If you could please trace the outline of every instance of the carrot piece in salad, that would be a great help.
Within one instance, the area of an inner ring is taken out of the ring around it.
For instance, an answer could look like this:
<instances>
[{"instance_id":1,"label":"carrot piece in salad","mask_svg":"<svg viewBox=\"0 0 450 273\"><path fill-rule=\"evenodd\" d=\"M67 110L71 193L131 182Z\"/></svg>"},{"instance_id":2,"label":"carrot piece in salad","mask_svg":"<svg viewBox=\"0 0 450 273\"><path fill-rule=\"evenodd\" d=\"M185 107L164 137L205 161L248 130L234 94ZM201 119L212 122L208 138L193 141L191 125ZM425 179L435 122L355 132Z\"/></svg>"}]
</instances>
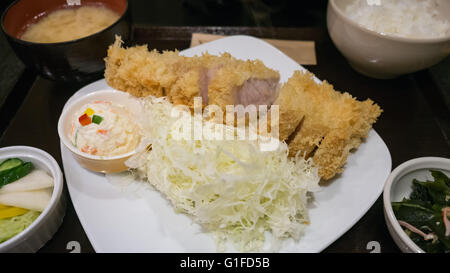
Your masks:
<instances>
[{"instance_id":1,"label":"carrot piece in salad","mask_svg":"<svg viewBox=\"0 0 450 273\"><path fill-rule=\"evenodd\" d=\"M82 152L90 154L95 155L98 153L98 149L95 147L91 147L87 145L86 145L82 147L81 150Z\"/></svg>"},{"instance_id":2,"label":"carrot piece in salad","mask_svg":"<svg viewBox=\"0 0 450 273\"><path fill-rule=\"evenodd\" d=\"M111 102L107 101L104 101L98 100L93 102L96 104L100 104L102 103L106 104L111 105Z\"/></svg>"},{"instance_id":3,"label":"carrot piece in salad","mask_svg":"<svg viewBox=\"0 0 450 273\"><path fill-rule=\"evenodd\" d=\"M87 153L89 152L90 147L86 145L82 147L81 150L82 152Z\"/></svg>"},{"instance_id":4,"label":"carrot piece in salad","mask_svg":"<svg viewBox=\"0 0 450 273\"><path fill-rule=\"evenodd\" d=\"M96 131L98 132L96 133L103 135L107 135L109 131L110 130L100 129Z\"/></svg>"}]
</instances>

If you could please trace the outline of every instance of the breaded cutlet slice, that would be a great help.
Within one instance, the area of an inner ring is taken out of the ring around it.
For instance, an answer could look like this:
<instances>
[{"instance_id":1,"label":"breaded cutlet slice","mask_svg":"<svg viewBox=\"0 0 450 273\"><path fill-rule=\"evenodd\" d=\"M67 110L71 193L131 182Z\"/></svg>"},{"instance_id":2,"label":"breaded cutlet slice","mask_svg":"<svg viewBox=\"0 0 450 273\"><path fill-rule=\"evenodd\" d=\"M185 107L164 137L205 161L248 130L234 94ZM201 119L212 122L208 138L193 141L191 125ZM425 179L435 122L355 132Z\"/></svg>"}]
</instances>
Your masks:
<instances>
[{"instance_id":1,"label":"breaded cutlet slice","mask_svg":"<svg viewBox=\"0 0 450 273\"><path fill-rule=\"evenodd\" d=\"M234 58L228 53L224 53L218 56L205 53L199 56L196 56L183 59L183 61L178 67L178 78L172 86L167 89L167 95L172 102L176 104L181 104L192 106L193 98L201 95L204 105L214 104L225 110L226 105L234 105L241 104L245 106L249 104L262 105L271 105L275 100L278 95L279 73L274 70L267 68L261 61L241 60Z\"/></svg>"},{"instance_id":2,"label":"breaded cutlet slice","mask_svg":"<svg viewBox=\"0 0 450 273\"><path fill-rule=\"evenodd\" d=\"M273 105L278 105L278 120L275 115L273 122L278 122L278 129L279 133L278 137L280 141L284 141L288 142L289 137L294 134L302 122L305 112L301 109L295 105L295 97L296 93L294 89L288 89L287 85L284 85L277 99ZM268 122L267 129L270 131L272 120L272 113L273 112L269 111L267 119L263 121Z\"/></svg>"},{"instance_id":3,"label":"breaded cutlet slice","mask_svg":"<svg viewBox=\"0 0 450 273\"><path fill-rule=\"evenodd\" d=\"M155 50L149 52L146 46L137 46L123 49L120 37L116 37L115 43L108 48L108 55L105 59L105 78L108 84L116 89L124 91L138 97L144 97L150 95L158 97L167 96L172 103L193 106L193 99L198 96L202 97L204 104L215 104L225 109L226 105L232 105L241 104L245 106L252 104L257 105L271 105L278 96L280 76L278 72L267 67L260 60L238 60L227 53L217 56L206 53L199 56L189 57L182 56L176 51L165 51L160 53Z\"/></svg>"},{"instance_id":4,"label":"breaded cutlet slice","mask_svg":"<svg viewBox=\"0 0 450 273\"><path fill-rule=\"evenodd\" d=\"M288 144L291 157L299 152L307 157L312 157L314 162L319 168L319 175L324 179L329 179L342 172L350 151L358 147L363 139L367 137L369 131L383 110L370 99L362 102L357 100L347 93L341 93L334 90L333 86L324 81L320 84L315 82L313 74L307 72L295 71L293 75L281 89L280 95L291 99L280 102L280 114L285 107L298 116L292 117L280 115L280 132L288 129L293 131ZM298 124L299 117L304 117L300 126L299 130L294 131Z\"/></svg>"},{"instance_id":5,"label":"breaded cutlet slice","mask_svg":"<svg viewBox=\"0 0 450 273\"><path fill-rule=\"evenodd\" d=\"M214 104L222 107L228 105L241 105L246 106L251 104L258 105L270 105L274 102L278 95L278 86L280 77L278 72L267 67L259 60L241 60L234 58L227 52L219 56L213 56L208 54L204 54L198 58L200 59L202 66L206 68L210 75L207 85L208 90L207 94L208 98L208 104Z\"/></svg>"},{"instance_id":6,"label":"breaded cutlet slice","mask_svg":"<svg viewBox=\"0 0 450 273\"><path fill-rule=\"evenodd\" d=\"M165 51L162 53L157 52L156 50L148 51L147 46L136 46L128 48L123 48L121 38L116 36L116 40L108 49L107 56L105 59L105 71L104 75L107 82L112 87L129 93L138 97L144 97L150 95L159 97L164 95L165 89L173 85L178 78L178 68L183 61L183 57L179 55L177 51Z\"/></svg>"}]
</instances>

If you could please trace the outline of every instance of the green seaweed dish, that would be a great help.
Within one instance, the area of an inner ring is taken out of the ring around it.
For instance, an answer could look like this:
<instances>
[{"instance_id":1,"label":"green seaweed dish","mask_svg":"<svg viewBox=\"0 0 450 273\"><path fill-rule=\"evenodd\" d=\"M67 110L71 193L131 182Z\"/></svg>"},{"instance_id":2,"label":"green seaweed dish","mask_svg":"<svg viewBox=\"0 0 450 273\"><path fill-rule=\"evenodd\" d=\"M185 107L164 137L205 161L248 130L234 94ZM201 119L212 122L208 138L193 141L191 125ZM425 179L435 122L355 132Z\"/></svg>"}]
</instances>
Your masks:
<instances>
[{"instance_id":1,"label":"green seaweed dish","mask_svg":"<svg viewBox=\"0 0 450 273\"><path fill-rule=\"evenodd\" d=\"M408 198L404 198L401 202L393 202L392 207L397 219L404 230L414 243L427 253L450 253L450 223L449 219L450 213L450 178L441 171L431 170L430 171L434 181L419 181L415 178L412 183L412 192Z\"/></svg>"}]
</instances>

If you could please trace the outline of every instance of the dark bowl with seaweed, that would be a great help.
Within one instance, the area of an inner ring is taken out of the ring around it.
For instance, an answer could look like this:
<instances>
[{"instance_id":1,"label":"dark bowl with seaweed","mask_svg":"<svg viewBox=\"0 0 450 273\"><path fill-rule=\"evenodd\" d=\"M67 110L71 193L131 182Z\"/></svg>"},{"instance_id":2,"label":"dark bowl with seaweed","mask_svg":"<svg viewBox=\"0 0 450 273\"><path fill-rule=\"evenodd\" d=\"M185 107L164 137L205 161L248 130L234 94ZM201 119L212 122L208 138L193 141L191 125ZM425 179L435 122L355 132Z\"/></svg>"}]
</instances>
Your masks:
<instances>
[{"instance_id":1,"label":"dark bowl with seaweed","mask_svg":"<svg viewBox=\"0 0 450 273\"><path fill-rule=\"evenodd\" d=\"M386 182L383 196L385 217L387 226L392 237L396 243L403 252L422 253L450 253L450 163L450 159L433 157L427 157L410 160L404 163L396 168L391 174Z\"/></svg>"}]
</instances>

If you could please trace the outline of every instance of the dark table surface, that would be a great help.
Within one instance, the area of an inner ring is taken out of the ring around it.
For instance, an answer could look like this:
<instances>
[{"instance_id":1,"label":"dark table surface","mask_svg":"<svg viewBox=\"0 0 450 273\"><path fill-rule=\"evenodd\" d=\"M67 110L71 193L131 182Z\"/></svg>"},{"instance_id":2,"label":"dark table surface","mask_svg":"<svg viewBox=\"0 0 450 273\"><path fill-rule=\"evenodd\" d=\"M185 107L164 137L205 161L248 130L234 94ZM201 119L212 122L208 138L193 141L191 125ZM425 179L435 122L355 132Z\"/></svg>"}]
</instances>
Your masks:
<instances>
[{"instance_id":1,"label":"dark table surface","mask_svg":"<svg viewBox=\"0 0 450 273\"><path fill-rule=\"evenodd\" d=\"M298 40L312 40L316 42L317 66L305 66L320 79L325 79L334 85L337 90L346 91L362 100L370 97L385 110L374 128L386 143L391 153L393 168L405 161L416 157L429 156L450 157L450 120L449 109L428 70L390 80L377 80L368 78L354 72L334 46L324 28L273 28L251 27L151 27L135 26L134 43L140 44L148 43L150 48L165 49L184 49L189 47L192 32L198 32L228 35L245 34L263 38ZM58 118L65 103L70 96L87 83L69 84L52 82L36 76L34 72L26 69L19 80L1 112L4 116L2 123L5 129L0 141L0 146L27 145L43 149L48 152L62 165L57 127ZM368 243L374 241L380 244L381 252L400 252L389 235L384 219L381 196L367 213L347 232L327 248L324 252L369 252ZM39 252L68 252L67 243L71 241L80 242L81 252L94 252L77 216L66 189L66 194L69 200L65 217L61 227L51 240Z\"/></svg>"}]
</instances>

